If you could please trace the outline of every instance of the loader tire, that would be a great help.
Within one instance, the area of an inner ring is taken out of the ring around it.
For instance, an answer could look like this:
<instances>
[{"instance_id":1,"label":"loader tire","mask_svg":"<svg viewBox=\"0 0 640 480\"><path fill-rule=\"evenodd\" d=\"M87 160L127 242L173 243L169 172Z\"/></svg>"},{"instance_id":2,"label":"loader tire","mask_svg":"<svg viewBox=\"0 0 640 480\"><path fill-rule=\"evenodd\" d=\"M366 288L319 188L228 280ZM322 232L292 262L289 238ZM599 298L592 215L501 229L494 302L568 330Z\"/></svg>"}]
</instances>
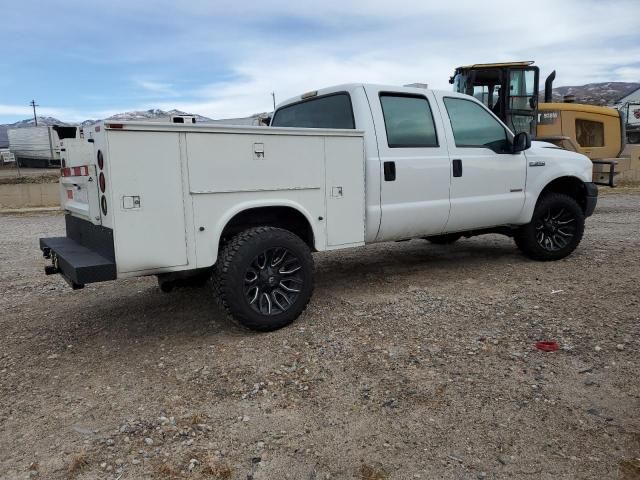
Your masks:
<instances>
[{"instance_id":1,"label":"loader tire","mask_svg":"<svg viewBox=\"0 0 640 480\"><path fill-rule=\"evenodd\" d=\"M264 226L252 228L239 233L223 246L219 255L213 282L221 304L232 317L245 327L259 331L272 331L283 327L294 321L305 309L313 292L314 272L313 259L309 248L298 236L284 229Z\"/></svg>"}]
</instances>

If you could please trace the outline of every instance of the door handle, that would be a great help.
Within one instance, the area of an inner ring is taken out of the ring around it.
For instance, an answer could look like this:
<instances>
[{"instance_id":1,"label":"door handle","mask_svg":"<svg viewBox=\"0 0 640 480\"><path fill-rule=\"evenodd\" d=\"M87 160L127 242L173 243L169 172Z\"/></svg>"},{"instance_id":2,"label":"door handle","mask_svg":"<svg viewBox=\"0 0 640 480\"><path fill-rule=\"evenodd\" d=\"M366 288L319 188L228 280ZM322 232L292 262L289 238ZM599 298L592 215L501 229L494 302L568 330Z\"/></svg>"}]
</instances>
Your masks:
<instances>
[{"instance_id":1,"label":"door handle","mask_svg":"<svg viewBox=\"0 0 640 480\"><path fill-rule=\"evenodd\" d=\"M453 173L453 177L461 177L463 172L462 160L460 159L456 159L452 160Z\"/></svg>"},{"instance_id":2,"label":"door handle","mask_svg":"<svg viewBox=\"0 0 640 480\"><path fill-rule=\"evenodd\" d=\"M395 181L396 179L396 173L395 162L391 161L388 161L383 163L384 177L385 181Z\"/></svg>"}]
</instances>

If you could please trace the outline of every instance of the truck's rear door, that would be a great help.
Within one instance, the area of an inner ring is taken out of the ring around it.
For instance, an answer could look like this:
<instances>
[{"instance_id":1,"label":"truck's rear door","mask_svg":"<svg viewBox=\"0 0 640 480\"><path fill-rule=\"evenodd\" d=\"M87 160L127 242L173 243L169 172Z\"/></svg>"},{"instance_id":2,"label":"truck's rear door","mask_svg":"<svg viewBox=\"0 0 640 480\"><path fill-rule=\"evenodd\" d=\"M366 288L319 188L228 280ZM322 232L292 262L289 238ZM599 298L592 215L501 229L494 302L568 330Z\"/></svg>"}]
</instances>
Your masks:
<instances>
[{"instance_id":1,"label":"truck's rear door","mask_svg":"<svg viewBox=\"0 0 640 480\"><path fill-rule=\"evenodd\" d=\"M449 196L450 182L449 169L450 161L441 119L432 92L416 88L414 93L396 93L371 86L366 88L376 128L379 155L383 170L381 190L381 225L376 241L441 234L448 219L450 205Z\"/></svg>"},{"instance_id":2,"label":"truck's rear door","mask_svg":"<svg viewBox=\"0 0 640 480\"><path fill-rule=\"evenodd\" d=\"M91 222L96 225L101 224L101 219L99 201L98 185L99 181L93 156L93 145L81 139L68 139L61 142L61 161L63 165L61 171L60 186L61 204L62 208L77 217Z\"/></svg>"}]
</instances>

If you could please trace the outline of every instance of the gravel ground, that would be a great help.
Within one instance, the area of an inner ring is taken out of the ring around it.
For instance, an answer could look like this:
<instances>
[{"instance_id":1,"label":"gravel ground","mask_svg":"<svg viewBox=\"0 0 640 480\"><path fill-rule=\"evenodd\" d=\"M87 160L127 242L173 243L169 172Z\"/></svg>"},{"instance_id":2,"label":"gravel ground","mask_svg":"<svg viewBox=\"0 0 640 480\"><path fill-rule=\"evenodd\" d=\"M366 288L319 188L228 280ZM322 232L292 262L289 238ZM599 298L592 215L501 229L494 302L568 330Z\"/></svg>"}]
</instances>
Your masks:
<instances>
[{"instance_id":1,"label":"gravel ground","mask_svg":"<svg viewBox=\"0 0 640 480\"><path fill-rule=\"evenodd\" d=\"M44 277L36 238L63 233L62 215L0 215L0 478L90 479L213 478L228 479L363 479L636 478L640 469L640 357L640 194L626 193L602 197L578 250L566 260L540 264L521 257L510 239L498 236L479 237L441 248L418 240L317 255L317 288L307 312L292 326L266 335L245 331L226 320L205 289L181 290L164 295L151 277L90 286L72 292L60 277ZM537 340L557 340L562 349L547 354L533 348Z\"/></svg>"}]
</instances>

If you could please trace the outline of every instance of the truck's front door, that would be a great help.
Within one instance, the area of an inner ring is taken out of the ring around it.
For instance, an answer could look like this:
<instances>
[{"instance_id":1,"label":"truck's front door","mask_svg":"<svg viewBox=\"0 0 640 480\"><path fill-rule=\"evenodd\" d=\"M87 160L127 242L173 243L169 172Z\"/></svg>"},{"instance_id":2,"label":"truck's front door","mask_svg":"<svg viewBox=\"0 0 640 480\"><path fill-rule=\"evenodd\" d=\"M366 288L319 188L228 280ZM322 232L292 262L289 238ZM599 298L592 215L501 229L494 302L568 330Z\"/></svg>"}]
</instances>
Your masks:
<instances>
[{"instance_id":1,"label":"truck's front door","mask_svg":"<svg viewBox=\"0 0 640 480\"><path fill-rule=\"evenodd\" d=\"M367 92L375 124L381 167L381 221L377 241L441 234L449 215L449 159L442 121L435 103L435 98L431 92L417 90L412 94L388 92L369 86Z\"/></svg>"},{"instance_id":2,"label":"truck's front door","mask_svg":"<svg viewBox=\"0 0 640 480\"><path fill-rule=\"evenodd\" d=\"M510 153L510 134L500 122L483 106L474 100L460 97L444 97L439 100L441 110L447 114L450 120L446 126L451 162L451 210L446 229L447 233L508 224L517 220L524 204L526 175L526 158L523 152L515 154Z\"/></svg>"}]
</instances>

